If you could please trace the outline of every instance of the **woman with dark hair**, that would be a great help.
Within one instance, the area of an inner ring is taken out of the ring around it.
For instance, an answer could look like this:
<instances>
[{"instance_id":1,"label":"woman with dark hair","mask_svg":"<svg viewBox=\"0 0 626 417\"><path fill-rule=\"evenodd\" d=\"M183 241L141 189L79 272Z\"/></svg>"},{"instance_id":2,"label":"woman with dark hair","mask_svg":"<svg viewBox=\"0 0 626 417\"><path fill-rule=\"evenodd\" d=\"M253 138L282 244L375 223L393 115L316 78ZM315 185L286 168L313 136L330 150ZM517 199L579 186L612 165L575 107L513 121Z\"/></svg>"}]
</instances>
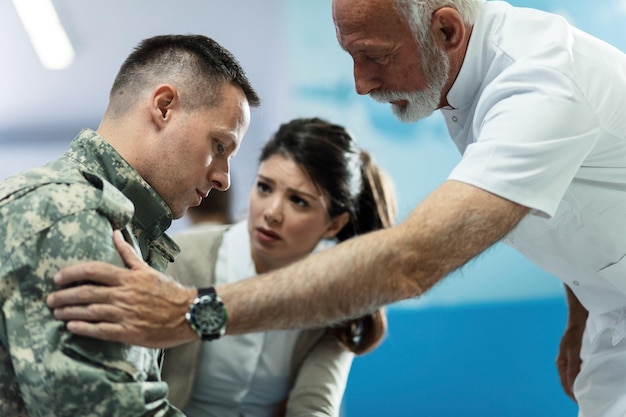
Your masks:
<instances>
[{"instance_id":1,"label":"woman with dark hair","mask_svg":"<svg viewBox=\"0 0 626 417\"><path fill-rule=\"evenodd\" d=\"M235 281L285 266L323 248L327 242L339 242L370 231L392 226L395 220L395 195L391 181L372 161L368 153L359 149L345 128L318 118L292 120L282 125L262 150L256 186L251 192L247 220L228 226L211 226L199 227L177 236L176 241L181 247L181 254L168 271L186 284L200 287ZM208 343L196 342L167 350L164 357L163 377L170 385L170 400L189 416L338 416L353 356L369 352L378 346L386 333L386 316L382 309L371 314L323 329L273 331L225 337Z\"/></svg>"}]
</instances>

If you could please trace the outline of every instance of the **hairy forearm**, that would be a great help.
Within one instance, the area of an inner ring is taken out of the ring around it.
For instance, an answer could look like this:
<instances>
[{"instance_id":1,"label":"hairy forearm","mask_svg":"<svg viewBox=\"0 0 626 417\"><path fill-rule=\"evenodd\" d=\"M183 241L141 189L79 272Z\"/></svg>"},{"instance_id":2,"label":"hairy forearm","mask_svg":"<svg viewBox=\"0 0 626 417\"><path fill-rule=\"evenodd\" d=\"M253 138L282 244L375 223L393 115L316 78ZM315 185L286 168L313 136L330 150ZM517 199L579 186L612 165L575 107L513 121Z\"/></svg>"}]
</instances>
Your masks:
<instances>
[{"instance_id":1,"label":"hairy forearm","mask_svg":"<svg viewBox=\"0 0 626 417\"><path fill-rule=\"evenodd\" d=\"M230 315L227 332L232 334L276 328L308 327L322 325L361 315L383 305L423 294L441 279L502 238L527 213L528 209L468 185L455 182L446 182L413 211L406 221L396 227L371 233L342 243L332 249L316 254L290 266L256 278L218 287L218 292L225 301Z\"/></svg>"},{"instance_id":2,"label":"hairy forearm","mask_svg":"<svg viewBox=\"0 0 626 417\"><path fill-rule=\"evenodd\" d=\"M388 260L394 249L389 246L390 239L386 233L375 232L366 239L355 239L341 244L330 250L318 253L288 267L251 279L217 288L229 310L228 333L239 333L266 330L272 328L293 328L323 325L360 314L397 299L405 298L415 293L413 288L400 288L402 280L389 278L389 271L394 268L381 262ZM372 239L376 239L377 248L371 249Z\"/></svg>"}]
</instances>

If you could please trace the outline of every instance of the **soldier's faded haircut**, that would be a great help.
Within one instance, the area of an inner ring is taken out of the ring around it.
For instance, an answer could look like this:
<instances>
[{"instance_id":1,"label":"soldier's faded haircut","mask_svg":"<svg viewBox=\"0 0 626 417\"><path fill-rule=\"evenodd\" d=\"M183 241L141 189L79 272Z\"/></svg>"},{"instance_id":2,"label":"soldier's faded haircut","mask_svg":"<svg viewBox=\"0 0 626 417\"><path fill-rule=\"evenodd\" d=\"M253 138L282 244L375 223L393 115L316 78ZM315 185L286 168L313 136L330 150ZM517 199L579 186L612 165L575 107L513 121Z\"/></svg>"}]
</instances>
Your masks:
<instances>
[{"instance_id":1,"label":"soldier's faded haircut","mask_svg":"<svg viewBox=\"0 0 626 417\"><path fill-rule=\"evenodd\" d=\"M117 117L132 106L135 97L144 89L152 87L157 83L171 83L177 87L182 97L181 105L190 110L219 104L223 88L229 81L241 87L251 107L260 106L260 97L254 89L236 58L216 41L203 35L192 34L190 35L160 35L146 39L139 43L121 66L115 79L110 93L111 109Z\"/></svg>"}]
</instances>

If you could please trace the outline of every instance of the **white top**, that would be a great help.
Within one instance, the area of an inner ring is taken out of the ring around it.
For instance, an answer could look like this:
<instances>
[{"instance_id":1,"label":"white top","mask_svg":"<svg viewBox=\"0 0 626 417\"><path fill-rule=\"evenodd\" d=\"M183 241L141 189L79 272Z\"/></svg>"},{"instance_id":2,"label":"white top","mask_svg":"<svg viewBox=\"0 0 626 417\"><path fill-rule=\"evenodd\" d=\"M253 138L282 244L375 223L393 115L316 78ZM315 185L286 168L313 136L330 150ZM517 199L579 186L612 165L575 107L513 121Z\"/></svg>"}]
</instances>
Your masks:
<instances>
[{"instance_id":1,"label":"white top","mask_svg":"<svg viewBox=\"0 0 626 417\"><path fill-rule=\"evenodd\" d=\"M615 48L572 27L561 17L532 9L516 8L498 0L481 3L481 12L472 33L466 57L459 75L447 97L451 107L442 110L451 136L464 157L448 178L470 184L531 208L531 212L505 240L539 266L567 283L587 309L597 314L626 307L626 55Z\"/></svg>"},{"instance_id":2,"label":"white top","mask_svg":"<svg viewBox=\"0 0 626 417\"><path fill-rule=\"evenodd\" d=\"M269 417L275 415L277 406L288 394L290 386L292 352L301 331L270 331L241 335L228 335L209 343L204 343L201 365L198 371L191 398L183 410L188 417L231 417L240 416ZM216 284L235 282L257 274L251 257L247 222L243 221L233 226L225 233L218 255L216 270Z\"/></svg>"}]
</instances>

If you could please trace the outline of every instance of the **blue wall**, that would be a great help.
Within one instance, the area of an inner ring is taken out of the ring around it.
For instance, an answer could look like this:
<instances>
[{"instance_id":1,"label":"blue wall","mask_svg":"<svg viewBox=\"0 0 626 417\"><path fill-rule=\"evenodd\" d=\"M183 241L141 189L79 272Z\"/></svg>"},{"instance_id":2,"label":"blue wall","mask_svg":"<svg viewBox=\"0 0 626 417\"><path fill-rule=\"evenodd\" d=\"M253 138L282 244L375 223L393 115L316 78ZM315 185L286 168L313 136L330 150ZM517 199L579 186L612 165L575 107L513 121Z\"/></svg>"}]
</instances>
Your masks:
<instances>
[{"instance_id":1,"label":"blue wall","mask_svg":"<svg viewBox=\"0 0 626 417\"><path fill-rule=\"evenodd\" d=\"M344 401L345 416L350 417L407 417L411 416L442 417L576 417L577 409L575 403L563 393L554 363L567 312L566 304L560 298L501 303L466 304L454 307L434 307L423 309L392 307L388 308L389 336L378 349L367 355L355 358Z\"/></svg>"}]
</instances>

